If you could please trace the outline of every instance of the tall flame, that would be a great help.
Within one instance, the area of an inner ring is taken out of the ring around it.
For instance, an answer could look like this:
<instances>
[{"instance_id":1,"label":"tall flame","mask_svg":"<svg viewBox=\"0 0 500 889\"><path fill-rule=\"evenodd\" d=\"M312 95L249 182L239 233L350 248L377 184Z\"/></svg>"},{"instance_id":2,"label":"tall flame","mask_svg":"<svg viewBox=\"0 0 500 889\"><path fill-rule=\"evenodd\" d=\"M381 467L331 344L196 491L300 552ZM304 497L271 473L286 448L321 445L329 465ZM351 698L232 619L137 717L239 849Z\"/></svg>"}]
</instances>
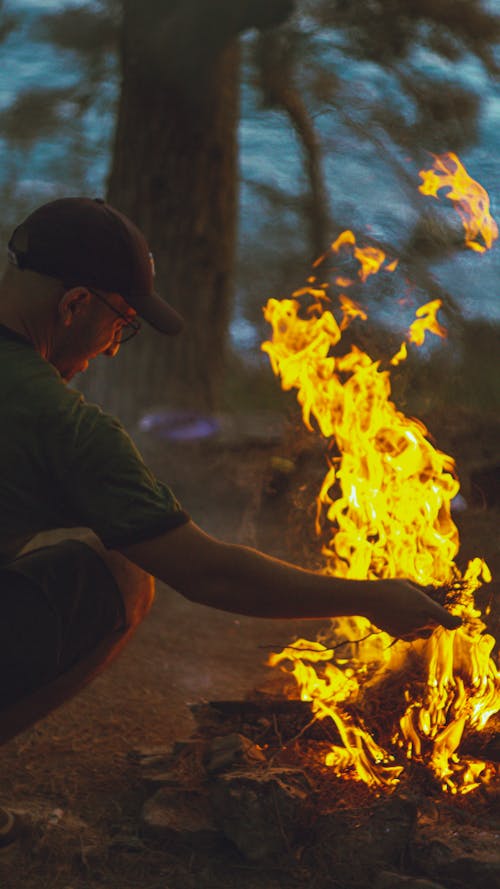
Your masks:
<instances>
[{"instance_id":1,"label":"tall flame","mask_svg":"<svg viewBox=\"0 0 500 889\"><path fill-rule=\"evenodd\" d=\"M390 371L353 344L347 354L335 354L343 332L355 318L366 320L365 309L341 293L340 298L341 321L337 322L324 285L317 285L315 277L286 300L269 299L263 314L272 327L272 339L262 345L284 390L296 389L305 425L330 440L329 466L317 498L316 531L323 538L324 573L349 578L403 577L423 585L453 589L450 609L462 617L464 626L453 632L438 627L429 638L410 645L373 629L365 618L335 619L323 642L299 640L270 658L271 665L289 661L303 699L309 700L318 719L329 717L335 722L344 746L333 746L325 761L339 774L348 773L370 784L396 784L404 766L394 761L402 748L408 758L422 759L450 792L468 792L487 776L487 765L458 758L456 753L465 729L481 730L500 703L497 671L490 654L494 643L474 602L474 590L492 578L482 559L472 560L463 576L454 562L459 546L458 531L451 516L451 501L460 490L453 459L432 446L423 422L406 417L391 401ZM359 716L363 702L393 674L399 677L401 692L398 720L381 746ZM396 262L387 263L384 252L357 248L353 232L343 232L315 265L317 269L330 255L348 247L359 264L357 276L360 281L380 270L393 272ZM439 299L419 308L406 340L421 346L428 331L443 338L447 333L437 319ZM397 365L408 356L405 341L388 364Z\"/></svg>"},{"instance_id":2,"label":"tall flame","mask_svg":"<svg viewBox=\"0 0 500 889\"><path fill-rule=\"evenodd\" d=\"M498 236L498 227L490 213L490 205L488 193L478 182L471 178L457 156L450 152L439 156L434 156L434 164L431 169L419 171L423 181L418 190L423 194L438 198L438 192L444 188L449 188L446 197L454 203L461 218L465 231L465 245L477 252L484 252L489 249Z\"/></svg>"}]
</instances>

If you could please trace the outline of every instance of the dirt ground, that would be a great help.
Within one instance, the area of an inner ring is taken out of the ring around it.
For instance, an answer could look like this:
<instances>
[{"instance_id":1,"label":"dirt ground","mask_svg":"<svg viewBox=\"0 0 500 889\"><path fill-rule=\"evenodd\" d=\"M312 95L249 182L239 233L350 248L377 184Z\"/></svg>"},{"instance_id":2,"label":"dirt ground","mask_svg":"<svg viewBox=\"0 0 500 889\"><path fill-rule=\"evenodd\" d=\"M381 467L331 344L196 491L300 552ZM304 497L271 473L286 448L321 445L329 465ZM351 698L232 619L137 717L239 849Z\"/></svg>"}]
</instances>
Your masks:
<instances>
[{"instance_id":1,"label":"dirt ground","mask_svg":"<svg viewBox=\"0 0 500 889\"><path fill-rule=\"evenodd\" d=\"M189 735L193 727L188 703L220 699L240 699L265 682L270 672L264 664L267 646L281 646L303 630L313 637L321 623L272 621L243 618L194 605L159 583L154 608L117 662L75 699L3 747L0 754L1 802L29 811L36 819L35 835L0 853L0 889L219 889L236 886L246 889L308 886L296 861L264 866L250 865L231 849L211 856L170 848L144 840L139 831L139 814L146 795L130 752L139 747L163 746ZM208 531L230 540L263 546L262 530L255 527L262 513L262 492L275 448L264 446L215 450L192 446L178 450L145 440L138 442L152 468L172 486L195 520ZM458 515L465 555L485 555L498 578L500 570L500 549L497 530L498 510L477 508ZM278 533L280 497L270 511L275 530L269 534L269 550L286 555L286 544ZM498 612L491 617L498 631Z\"/></svg>"}]
</instances>

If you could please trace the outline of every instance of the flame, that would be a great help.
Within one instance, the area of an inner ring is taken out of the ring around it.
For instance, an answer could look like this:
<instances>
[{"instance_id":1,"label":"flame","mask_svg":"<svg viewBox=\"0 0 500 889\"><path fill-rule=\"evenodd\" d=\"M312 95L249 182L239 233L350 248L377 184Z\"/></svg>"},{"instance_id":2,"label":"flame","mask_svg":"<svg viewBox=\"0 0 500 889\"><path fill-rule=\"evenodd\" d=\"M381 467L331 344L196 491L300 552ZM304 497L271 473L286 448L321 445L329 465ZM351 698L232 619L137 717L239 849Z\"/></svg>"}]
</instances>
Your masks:
<instances>
[{"instance_id":1,"label":"flame","mask_svg":"<svg viewBox=\"0 0 500 889\"><path fill-rule=\"evenodd\" d=\"M426 332L431 332L442 338L447 336L446 329L440 325L437 319L437 313L442 304L442 300L436 299L417 309L416 314L416 319L410 326L408 334L408 341L420 346L424 343Z\"/></svg>"},{"instance_id":2,"label":"flame","mask_svg":"<svg viewBox=\"0 0 500 889\"><path fill-rule=\"evenodd\" d=\"M488 193L478 182L471 178L457 156L450 152L439 156L434 156L434 164L432 168L427 170L422 170L419 174L423 181L418 190L423 194L438 198L438 191L444 188L449 188L446 197L454 203L462 221L465 231L465 245L476 252L484 252L492 246L493 242L498 236L498 228L490 213L490 206ZM483 241L478 241L479 236Z\"/></svg>"},{"instance_id":3,"label":"flame","mask_svg":"<svg viewBox=\"0 0 500 889\"><path fill-rule=\"evenodd\" d=\"M422 421L406 417L391 400L390 371L353 344L345 355L335 353L344 329L356 318L367 320L365 309L340 293L341 322L337 322L324 286L298 289L290 299L269 299L263 314L272 327L272 338L262 345L284 390L296 389L304 424L330 440L329 466L316 501L316 532L323 540L324 573L347 578L403 577L423 585L453 589L451 610L461 616L464 624L456 631L436 629L428 639L409 644L374 630L365 618L334 619L325 641L334 645L300 640L269 659L272 665L288 662L302 695L319 719L332 718L344 746L333 746L325 761L339 774L348 774L371 785L397 784L403 768L396 756L422 760L448 791L466 793L487 777L487 765L458 757L457 752L464 730L481 730L499 706L498 673L491 656L493 643L474 601L474 590L492 578L484 561L474 558L463 576L454 561L459 549L459 535L451 515L451 502L459 490L453 458L434 448ZM401 695L396 723L388 733L387 726L370 731L360 715L364 704L383 687L389 676L399 683ZM314 266L318 266L331 254L348 249L359 264L358 277L362 282L376 271L393 271L397 263L385 263L384 252L357 248L353 232L343 232ZM406 340L420 346L428 332L443 338L447 332L437 319L439 299L418 308ZM405 341L389 363L396 366L408 356Z\"/></svg>"},{"instance_id":4,"label":"flame","mask_svg":"<svg viewBox=\"0 0 500 889\"><path fill-rule=\"evenodd\" d=\"M357 262L356 276L363 282L371 275L378 273L384 264L385 271L395 271L398 264L397 258L386 262L387 257L384 251L377 247L367 245L363 247L357 246L356 238L352 230L345 230L331 245L328 251L321 255L313 264L314 269L323 263L332 253L337 254L344 252L351 255ZM354 282L351 277L340 275L334 281L341 287L351 286Z\"/></svg>"},{"instance_id":5,"label":"flame","mask_svg":"<svg viewBox=\"0 0 500 889\"><path fill-rule=\"evenodd\" d=\"M358 317L363 320L367 320L367 315L360 305L353 300L350 299L343 294L340 294L339 298L342 309L343 315L342 321L340 325L340 331L346 329L354 318Z\"/></svg>"}]
</instances>

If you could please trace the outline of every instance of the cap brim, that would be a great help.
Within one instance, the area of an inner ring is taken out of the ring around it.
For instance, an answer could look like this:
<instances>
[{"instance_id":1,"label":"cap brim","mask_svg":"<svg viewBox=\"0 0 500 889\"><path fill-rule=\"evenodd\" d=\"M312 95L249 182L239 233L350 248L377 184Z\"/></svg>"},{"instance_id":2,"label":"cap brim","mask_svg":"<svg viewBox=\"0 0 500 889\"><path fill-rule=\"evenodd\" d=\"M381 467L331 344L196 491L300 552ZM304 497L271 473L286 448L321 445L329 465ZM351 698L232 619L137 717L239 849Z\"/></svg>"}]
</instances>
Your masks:
<instances>
[{"instance_id":1,"label":"cap brim","mask_svg":"<svg viewBox=\"0 0 500 889\"><path fill-rule=\"evenodd\" d=\"M140 306L135 306L139 316L157 330L168 335L176 335L184 328L184 320L180 314L161 297L155 291L150 294L142 297Z\"/></svg>"}]
</instances>

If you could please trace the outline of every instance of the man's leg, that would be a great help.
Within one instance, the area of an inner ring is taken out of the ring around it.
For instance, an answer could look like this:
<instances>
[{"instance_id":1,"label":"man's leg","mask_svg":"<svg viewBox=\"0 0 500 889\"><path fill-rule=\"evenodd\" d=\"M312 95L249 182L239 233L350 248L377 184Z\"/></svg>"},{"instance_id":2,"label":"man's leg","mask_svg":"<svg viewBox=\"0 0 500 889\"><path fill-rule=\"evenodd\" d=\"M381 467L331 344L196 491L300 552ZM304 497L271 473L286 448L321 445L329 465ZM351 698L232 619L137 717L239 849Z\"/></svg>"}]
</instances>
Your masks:
<instances>
[{"instance_id":1,"label":"man's leg","mask_svg":"<svg viewBox=\"0 0 500 889\"><path fill-rule=\"evenodd\" d=\"M0 621L3 611L8 612L8 595L17 602L5 626L5 643L0 646L0 666L3 671L3 703L0 712L0 744L5 742L40 719L74 695L105 668L123 648L151 606L154 596L154 579L117 553L104 550L94 538L84 538L85 542L71 541L29 552L0 572L0 599L6 598L5 607L0 604ZM23 674L23 659L32 662ZM19 652L15 649L19 639Z\"/></svg>"}]
</instances>

